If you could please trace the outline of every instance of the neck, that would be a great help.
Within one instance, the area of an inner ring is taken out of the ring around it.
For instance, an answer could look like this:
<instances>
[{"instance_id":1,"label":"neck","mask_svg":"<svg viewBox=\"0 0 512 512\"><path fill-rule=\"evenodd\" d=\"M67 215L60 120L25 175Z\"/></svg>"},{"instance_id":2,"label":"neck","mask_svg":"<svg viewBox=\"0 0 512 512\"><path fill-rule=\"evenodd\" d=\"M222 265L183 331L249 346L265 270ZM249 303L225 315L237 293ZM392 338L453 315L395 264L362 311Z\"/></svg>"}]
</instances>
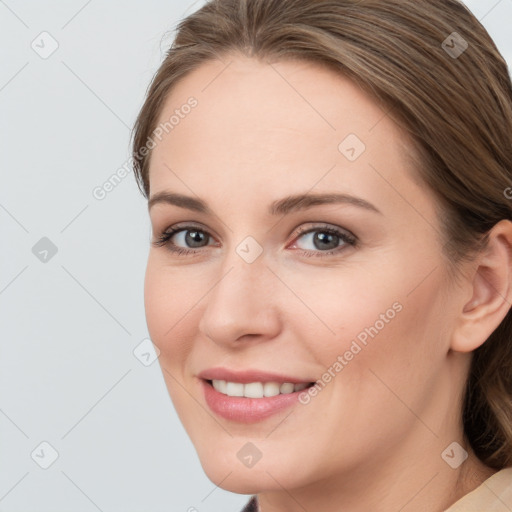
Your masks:
<instances>
[{"instance_id":1,"label":"neck","mask_svg":"<svg viewBox=\"0 0 512 512\"><path fill-rule=\"evenodd\" d=\"M469 446L464 446L469 456L458 468L454 469L447 464L441 455L454 439L462 439L462 434L446 435L441 439L425 434L423 441L418 443L416 436L411 436L410 440L402 440L401 446L396 449L391 457L385 458L375 457L359 467L347 469L344 473L327 479L323 479L302 488L263 492L258 497L260 512L301 512L319 509L323 512L366 512L371 509L381 512L443 512L464 496L475 489L497 471L480 462ZM417 429L426 430L420 424Z\"/></svg>"}]
</instances>

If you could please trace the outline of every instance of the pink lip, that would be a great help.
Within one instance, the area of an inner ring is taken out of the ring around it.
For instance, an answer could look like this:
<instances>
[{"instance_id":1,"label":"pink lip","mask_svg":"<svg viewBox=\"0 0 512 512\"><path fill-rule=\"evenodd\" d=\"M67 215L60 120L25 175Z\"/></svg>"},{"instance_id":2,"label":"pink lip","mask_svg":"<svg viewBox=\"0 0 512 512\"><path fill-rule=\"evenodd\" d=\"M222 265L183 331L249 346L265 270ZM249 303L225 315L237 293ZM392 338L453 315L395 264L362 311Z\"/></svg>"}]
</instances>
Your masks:
<instances>
[{"instance_id":1,"label":"pink lip","mask_svg":"<svg viewBox=\"0 0 512 512\"><path fill-rule=\"evenodd\" d=\"M198 377L205 380L222 380L240 383L265 382L273 382L282 383L286 382L295 384L315 382L315 379L308 380L300 379L295 377L272 373L260 370L253 370L235 371L220 367L208 369L199 373Z\"/></svg>"},{"instance_id":2,"label":"pink lip","mask_svg":"<svg viewBox=\"0 0 512 512\"><path fill-rule=\"evenodd\" d=\"M242 423L254 423L265 419L293 405L298 403L299 394L307 390L299 391L287 394L281 394L271 397L256 398L238 397L231 397L223 394L214 389L212 385L206 380L201 380L206 403L213 412L225 419ZM260 376L260 379L249 380L246 382L262 381Z\"/></svg>"}]
</instances>

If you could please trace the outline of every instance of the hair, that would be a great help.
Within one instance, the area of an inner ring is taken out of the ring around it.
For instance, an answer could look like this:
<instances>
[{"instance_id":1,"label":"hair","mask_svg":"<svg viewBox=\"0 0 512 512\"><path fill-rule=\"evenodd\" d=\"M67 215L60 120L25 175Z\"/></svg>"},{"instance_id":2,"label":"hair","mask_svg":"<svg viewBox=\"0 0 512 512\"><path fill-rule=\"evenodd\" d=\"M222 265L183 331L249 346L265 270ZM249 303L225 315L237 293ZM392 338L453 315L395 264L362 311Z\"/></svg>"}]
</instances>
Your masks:
<instances>
[{"instance_id":1,"label":"hair","mask_svg":"<svg viewBox=\"0 0 512 512\"><path fill-rule=\"evenodd\" d=\"M144 102L133 129L132 161L138 186L145 197L149 198L149 166L151 154L147 149L166 98L179 80L205 62L235 54L265 61L298 60L320 63L350 79L378 102L387 107L387 115L412 137L415 174L434 195L442 232L443 251L452 277L457 277L461 260L470 261L487 243L489 231L499 220L512 218L512 207L506 191L512 182L512 86L507 65L485 28L459 0L211 0L198 10L179 22L174 40L148 88ZM473 351L462 407L464 435L478 458L486 465L498 470L512 465L512 314L510 308L503 321L480 347ZM460 49L456 55L450 48Z\"/></svg>"}]
</instances>

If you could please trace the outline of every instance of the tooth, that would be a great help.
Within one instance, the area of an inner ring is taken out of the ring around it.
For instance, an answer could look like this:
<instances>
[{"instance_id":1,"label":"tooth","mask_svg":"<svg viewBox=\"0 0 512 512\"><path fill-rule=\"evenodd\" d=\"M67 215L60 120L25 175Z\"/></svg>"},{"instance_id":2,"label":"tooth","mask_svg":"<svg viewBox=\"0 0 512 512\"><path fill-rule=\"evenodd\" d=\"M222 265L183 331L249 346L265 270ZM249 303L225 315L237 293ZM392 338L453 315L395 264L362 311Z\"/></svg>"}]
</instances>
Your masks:
<instances>
[{"instance_id":1,"label":"tooth","mask_svg":"<svg viewBox=\"0 0 512 512\"><path fill-rule=\"evenodd\" d=\"M246 384L213 379L212 384L215 390L229 396L236 397L260 398L276 396L280 394L287 394L303 390L308 387L308 383L301 383L297 384L289 383L265 382L267 383L255 382Z\"/></svg>"},{"instance_id":2,"label":"tooth","mask_svg":"<svg viewBox=\"0 0 512 512\"><path fill-rule=\"evenodd\" d=\"M226 394L229 396L240 396L240 397L244 396L244 384L242 383L227 382L226 385Z\"/></svg>"},{"instance_id":3,"label":"tooth","mask_svg":"<svg viewBox=\"0 0 512 512\"><path fill-rule=\"evenodd\" d=\"M268 382L263 385L263 393L265 397L271 397L280 394L280 386L278 383L274 382Z\"/></svg>"},{"instance_id":4,"label":"tooth","mask_svg":"<svg viewBox=\"0 0 512 512\"><path fill-rule=\"evenodd\" d=\"M291 383L282 383L280 387L280 393L284 394L288 394L294 392L294 385Z\"/></svg>"},{"instance_id":5,"label":"tooth","mask_svg":"<svg viewBox=\"0 0 512 512\"><path fill-rule=\"evenodd\" d=\"M251 398L262 398L263 396L263 384L260 382L256 382L252 383L248 383L244 385L244 391L243 396Z\"/></svg>"},{"instance_id":6,"label":"tooth","mask_svg":"<svg viewBox=\"0 0 512 512\"><path fill-rule=\"evenodd\" d=\"M214 388L215 389L220 392L224 394L226 394L226 381L224 380L212 380L212 384Z\"/></svg>"}]
</instances>

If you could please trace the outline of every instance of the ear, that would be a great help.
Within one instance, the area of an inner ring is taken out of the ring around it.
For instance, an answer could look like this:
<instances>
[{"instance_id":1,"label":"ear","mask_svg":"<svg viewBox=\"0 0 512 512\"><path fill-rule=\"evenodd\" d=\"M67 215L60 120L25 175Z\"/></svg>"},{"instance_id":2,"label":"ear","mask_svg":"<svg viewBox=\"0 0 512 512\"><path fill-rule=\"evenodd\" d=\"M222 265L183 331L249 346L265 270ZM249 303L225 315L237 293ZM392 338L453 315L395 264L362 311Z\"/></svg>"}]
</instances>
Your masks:
<instances>
[{"instance_id":1,"label":"ear","mask_svg":"<svg viewBox=\"0 0 512 512\"><path fill-rule=\"evenodd\" d=\"M474 350L484 343L505 317L512 305L512 222L504 219L499 222L490 230L487 246L472 264L472 271L468 275L468 282L469 292L471 297L469 301L465 301L459 315L457 324L452 334L451 349L458 352L469 352Z\"/></svg>"}]
</instances>

